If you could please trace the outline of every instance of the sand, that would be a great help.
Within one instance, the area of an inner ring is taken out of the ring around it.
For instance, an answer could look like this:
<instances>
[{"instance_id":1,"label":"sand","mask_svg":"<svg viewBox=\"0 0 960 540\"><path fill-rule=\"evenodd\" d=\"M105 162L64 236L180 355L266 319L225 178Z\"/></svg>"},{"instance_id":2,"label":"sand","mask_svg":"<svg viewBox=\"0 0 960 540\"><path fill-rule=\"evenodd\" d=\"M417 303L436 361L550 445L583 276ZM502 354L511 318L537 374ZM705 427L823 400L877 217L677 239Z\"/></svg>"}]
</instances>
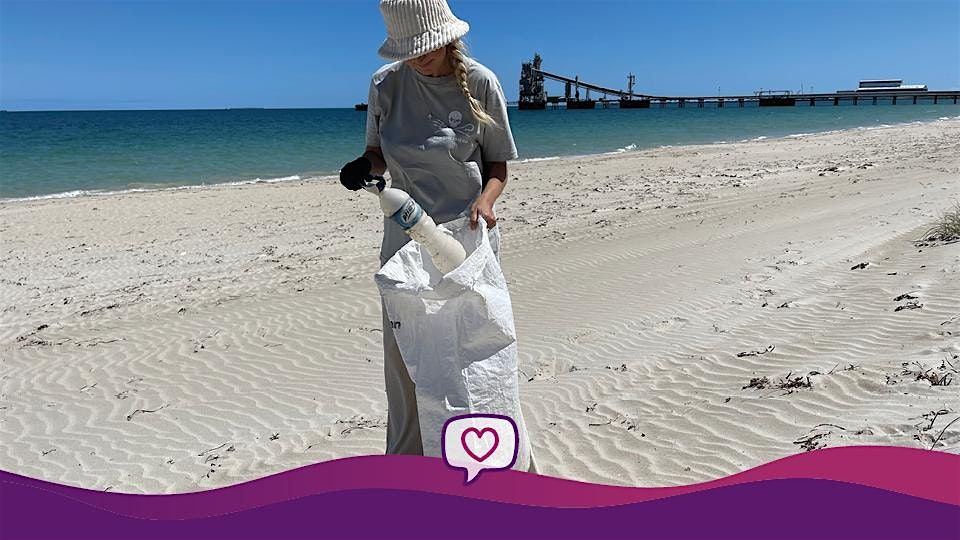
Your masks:
<instances>
[{"instance_id":1,"label":"sand","mask_svg":"<svg viewBox=\"0 0 960 540\"><path fill-rule=\"evenodd\" d=\"M960 452L960 421L942 431L960 412L960 244L915 244L937 217L960 198L960 120L943 121L740 143L680 147L515 163L498 209L504 234L503 259L518 326L523 408L543 474L598 483L645 486L679 485L717 478L809 449L845 445L894 445ZM385 425L379 298L374 284L381 218L369 194L347 192L331 177L298 181L0 203L0 470L92 489L139 493L189 492L237 483L324 460L383 452Z\"/></svg>"}]
</instances>

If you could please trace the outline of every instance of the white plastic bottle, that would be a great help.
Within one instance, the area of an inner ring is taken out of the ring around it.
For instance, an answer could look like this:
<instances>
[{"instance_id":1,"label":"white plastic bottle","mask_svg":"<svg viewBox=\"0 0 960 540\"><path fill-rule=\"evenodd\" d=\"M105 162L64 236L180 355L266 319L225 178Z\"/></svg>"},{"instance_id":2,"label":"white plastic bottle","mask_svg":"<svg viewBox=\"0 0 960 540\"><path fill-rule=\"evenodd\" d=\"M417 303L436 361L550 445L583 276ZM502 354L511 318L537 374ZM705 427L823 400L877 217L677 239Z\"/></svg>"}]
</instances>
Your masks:
<instances>
[{"instance_id":1,"label":"white plastic bottle","mask_svg":"<svg viewBox=\"0 0 960 540\"><path fill-rule=\"evenodd\" d=\"M430 216L424 212L421 206L405 191L387 186L385 181L379 177L374 177L364 188L379 196L381 209L386 216L401 226L408 235L426 249L437 269L446 274L462 264L466 257L466 253L462 245L451 236L441 231Z\"/></svg>"}]
</instances>

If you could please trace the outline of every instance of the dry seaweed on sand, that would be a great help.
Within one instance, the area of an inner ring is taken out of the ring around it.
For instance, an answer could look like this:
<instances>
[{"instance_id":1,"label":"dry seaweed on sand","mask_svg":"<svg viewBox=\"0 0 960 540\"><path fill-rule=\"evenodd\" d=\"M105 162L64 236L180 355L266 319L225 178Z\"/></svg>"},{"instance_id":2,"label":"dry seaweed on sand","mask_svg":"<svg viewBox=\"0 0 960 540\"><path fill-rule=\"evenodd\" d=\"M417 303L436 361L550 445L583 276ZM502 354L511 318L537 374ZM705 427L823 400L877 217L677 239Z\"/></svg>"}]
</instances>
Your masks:
<instances>
[{"instance_id":1,"label":"dry seaweed on sand","mask_svg":"<svg viewBox=\"0 0 960 540\"><path fill-rule=\"evenodd\" d=\"M925 380L933 386L948 386L953 382L954 376L957 372L953 366L947 367L946 361L936 368L929 368L916 362L906 362L902 364L903 368L901 375L913 376L915 381Z\"/></svg>"},{"instance_id":2,"label":"dry seaweed on sand","mask_svg":"<svg viewBox=\"0 0 960 540\"><path fill-rule=\"evenodd\" d=\"M822 423L815 426L806 434L796 439L793 444L800 446L805 451L809 451L821 449L827 447L827 440L832 436L840 432L856 436L873 435L871 428L851 429L835 424L829 423ZM846 438L841 433L840 438Z\"/></svg>"},{"instance_id":3,"label":"dry seaweed on sand","mask_svg":"<svg viewBox=\"0 0 960 540\"><path fill-rule=\"evenodd\" d=\"M735 355L739 358L747 357L758 356L766 354L775 350L775 345L769 345L765 350L759 351L755 350L751 351L740 352Z\"/></svg>"},{"instance_id":4,"label":"dry seaweed on sand","mask_svg":"<svg viewBox=\"0 0 960 540\"><path fill-rule=\"evenodd\" d=\"M943 435L949 427L953 425L958 420L960 420L960 415L950 422L941 430L940 434L936 437L931 445L930 450L933 450L939 442Z\"/></svg>"},{"instance_id":5,"label":"dry seaweed on sand","mask_svg":"<svg viewBox=\"0 0 960 540\"><path fill-rule=\"evenodd\" d=\"M907 310L922 309L924 305L914 301L912 301L898 306L893 310L896 312Z\"/></svg>"},{"instance_id":6,"label":"dry seaweed on sand","mask_svg":"<svg viewBox=\"0 0 960 540\"><path fill-rule=\"evenodd\" d=\"M742 389L754 388L760 390L770 388L782 390L786 390L788 395L797 389L808 388L812 388L811 376L820 375L821 373L817 371L811 371L807 376L794 376L792 371L781 378L774 382L767 377L755 377L750 380L748 384L742 387Z\"/></svg>"},{"instance_id":7,"label":"dry seaweed on sand","mask_svg":"<svg viewBox=\"0 0 960 540\"><path fill-rule=\"evenodd\" d=\"M769 378L765 377L755 377L750 380L748 384L742 387L742 389L753 388L759 389L763 389L769 386L770 382Z\"/></svg>"}]
</instances>

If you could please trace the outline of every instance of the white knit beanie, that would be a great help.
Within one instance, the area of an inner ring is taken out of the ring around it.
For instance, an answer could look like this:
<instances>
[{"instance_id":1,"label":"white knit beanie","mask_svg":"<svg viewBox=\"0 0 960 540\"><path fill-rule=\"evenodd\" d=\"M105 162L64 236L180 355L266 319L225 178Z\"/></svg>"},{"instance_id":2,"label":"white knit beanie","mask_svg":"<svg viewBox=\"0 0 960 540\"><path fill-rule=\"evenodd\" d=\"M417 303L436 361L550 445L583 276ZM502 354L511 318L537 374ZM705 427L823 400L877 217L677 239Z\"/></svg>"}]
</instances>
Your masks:
<instances>
[{"instance_id":1,"label":"white knit beanie","mask_svg":"<svg viewBox=\"0 0 960 540\"><path fill-rule=\"evenodd\" d=\"M445 0L381 0L379 7L385 22L388 36L378 52L380 56L390 60L408 60L444 46L464 36L469 31L469 24L455 17Z\"/></svg>"}]
</instances>

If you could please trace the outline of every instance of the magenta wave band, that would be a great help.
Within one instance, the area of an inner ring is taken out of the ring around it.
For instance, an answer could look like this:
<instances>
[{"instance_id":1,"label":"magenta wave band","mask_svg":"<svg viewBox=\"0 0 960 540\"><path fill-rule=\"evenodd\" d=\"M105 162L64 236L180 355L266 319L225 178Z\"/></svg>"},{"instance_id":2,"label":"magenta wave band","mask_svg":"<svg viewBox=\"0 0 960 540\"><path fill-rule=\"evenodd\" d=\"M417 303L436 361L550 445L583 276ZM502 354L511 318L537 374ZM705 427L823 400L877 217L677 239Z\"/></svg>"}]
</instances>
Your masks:
<instances>
[{"instance_id":1,"label":"magenta wave band","mask_svg":"<svg viewBox=\"0 0 960 540\"><path fill-rule=\"evenodd\" d=\"M556 508L596 508L642 502L729 486L769 480L794 479L830 480L871 487L960 507L960 455L900 447L858 446L825 449L789 456L727 477L692 485L647 488L601 485L513 471L485 471L470 485L464 485L464 471L446 466L440 459L417 456L360 456L319 463L231 486L193 493L162 495L140 495L103 492L61 485L0 471L0 502L3 502L3 483L31 486L56 493L117 514L146 519L189 519L221 515L312 495L359 489L403 490L452 495L487 501Z\"/></svg>"}]
</instances>

